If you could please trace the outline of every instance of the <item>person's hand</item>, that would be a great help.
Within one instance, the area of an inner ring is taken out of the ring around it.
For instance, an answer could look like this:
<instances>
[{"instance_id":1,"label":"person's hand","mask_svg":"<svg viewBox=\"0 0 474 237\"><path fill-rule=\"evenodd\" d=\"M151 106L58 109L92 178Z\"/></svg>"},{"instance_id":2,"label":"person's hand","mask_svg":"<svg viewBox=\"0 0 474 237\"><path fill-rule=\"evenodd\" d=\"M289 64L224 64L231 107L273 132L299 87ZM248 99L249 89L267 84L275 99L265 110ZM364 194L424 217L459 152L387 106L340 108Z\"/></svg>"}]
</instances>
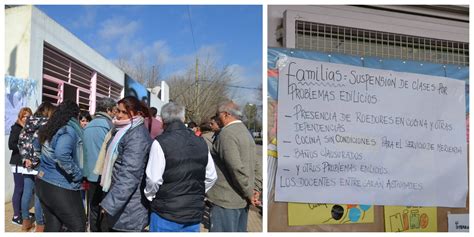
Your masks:
<instances>
[{"instance_id":1,"label":"person's hand","mask_svg":"<svg viewBox=\"0 0 474 237\"><path fill-rule=\"evenodd\" d=\"M253 193L253 195L251 200L251 204L256 207L261 205L260 196L260 192L254 190Z\"/></svg>"},{"instance_id":2,"label":"person's hand","mask_svg":"<svg viewBox=\"0 0 474 237\"><path fill-rule=\"evenodd\" d=\"M25 159L23 163L23 166L26 168L31 168L32 167L32 163L31 160Z\"/></svg>"}]
</instances>

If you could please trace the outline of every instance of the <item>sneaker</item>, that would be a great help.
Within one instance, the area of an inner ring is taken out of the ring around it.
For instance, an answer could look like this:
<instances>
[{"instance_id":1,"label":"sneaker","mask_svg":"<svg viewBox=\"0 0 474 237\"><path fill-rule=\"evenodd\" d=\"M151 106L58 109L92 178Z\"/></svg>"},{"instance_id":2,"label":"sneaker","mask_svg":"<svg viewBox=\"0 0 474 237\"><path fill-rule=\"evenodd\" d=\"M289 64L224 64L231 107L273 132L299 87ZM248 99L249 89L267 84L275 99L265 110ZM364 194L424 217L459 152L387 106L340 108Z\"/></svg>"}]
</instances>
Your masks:
<instances>
[{"instance_id":1,"label":"sneaker","mask_svg":"<svg viewBox=\"0 0 474 237\"><path fill-rule=\"evenodd\" d=\"M18 225L20 225L21 227L22 223L22 218L19 216L15 217L12 218L12 223Z\"/></svg>"}]
</instances>

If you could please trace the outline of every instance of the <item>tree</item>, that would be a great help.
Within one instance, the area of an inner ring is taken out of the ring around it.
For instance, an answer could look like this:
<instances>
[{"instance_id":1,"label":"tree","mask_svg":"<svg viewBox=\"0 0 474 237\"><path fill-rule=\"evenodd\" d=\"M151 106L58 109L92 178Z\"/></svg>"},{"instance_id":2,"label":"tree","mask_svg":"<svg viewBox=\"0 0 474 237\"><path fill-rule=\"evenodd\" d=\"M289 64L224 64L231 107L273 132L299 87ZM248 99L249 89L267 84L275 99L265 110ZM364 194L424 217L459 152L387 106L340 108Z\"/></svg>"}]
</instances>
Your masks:
<instances>
[{"instance_id":1,"label":"tree","mask_svg":"<svg viewBox=\"0 0 474 237\"><path fill-rule=\"evenodd\" d=\"M244 109L243 113L244 117L243 119L246 124L247 128L254 131L256 130L256 126L257 108L256 104L251 104L247 103L244 107Z\"/></svg>"},{"instance_id":2,"label":"tree","mask_svg":"<svg viewBox=\"0 0 474 237\"><path fill-rule=\"evenodd\" d=\"M161 73L161 63L159 63L157 59L155 63L150 63L145 57L144 53L140 53L134 60L128 58L122 55L115 63L118 67L132 78L141 84L148 88L152 88L160 85Z\"/></svg>"},{"instance_id":3,"label":"tree","mask_svg":"<svg viewBox=\"0 0 474 237\"><path fill-rule=\"evenodd\" d=\"M251 131L256 132L262 131L262 123L261 110L258 109L262 107L259 105L247 103L244 107L243 114L243 120L249 130L253 130Z\"/></svg>"},{"instance_id":4,"label":"tree","mask_svg":"<svg viewBox=\"0 0 474 237\"><path fill-rule=\"evenodd\" d=\"M226 66L218 68L214 62L209 60L209 59L202 63L198 67L198 78L196 78L196 65L191 65L184 75L180 75L174 76L168 80L168 82L170 89L170 99L185 106L186 110L186 121L193 121L199 124L214 116L217 110L218 104L229 99L231 96L231 91L228 86L230 84L235 80L231 70Z\"/></svg>"}]
</instances>

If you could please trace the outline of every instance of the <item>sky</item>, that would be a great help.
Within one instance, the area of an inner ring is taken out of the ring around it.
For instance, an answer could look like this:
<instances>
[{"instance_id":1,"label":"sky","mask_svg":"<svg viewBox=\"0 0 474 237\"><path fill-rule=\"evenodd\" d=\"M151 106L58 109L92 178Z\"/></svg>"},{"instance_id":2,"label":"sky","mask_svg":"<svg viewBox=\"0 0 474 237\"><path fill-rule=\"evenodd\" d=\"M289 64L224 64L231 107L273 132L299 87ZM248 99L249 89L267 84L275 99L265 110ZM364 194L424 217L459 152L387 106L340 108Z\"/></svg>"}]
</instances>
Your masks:
<instances>
[{"instance_id":1,"label":"sky","mask_svg":"<svg viewBox=\"0 0 474 237\"><path fill-rule=\"evenodd\" d=\"M142 54L152 63L156 62L160 64L162 79L166 79L173 75L182 74L195 63L196 54L201 60L209 58L215 61L219 67L229 66L237 78L236 86L255 88L261 86L262 80L262 7L257 5L224 5L220 6L204 5L166 5L162 6L156 5L41 5L37 7L106 58L115 62L118 58L127 56L133 59ZM234 95L241 98L232 98L242 103L247 102L261 104L257 95L257 90L239 89L234 88Z\"/></svg>"}]
</instances>

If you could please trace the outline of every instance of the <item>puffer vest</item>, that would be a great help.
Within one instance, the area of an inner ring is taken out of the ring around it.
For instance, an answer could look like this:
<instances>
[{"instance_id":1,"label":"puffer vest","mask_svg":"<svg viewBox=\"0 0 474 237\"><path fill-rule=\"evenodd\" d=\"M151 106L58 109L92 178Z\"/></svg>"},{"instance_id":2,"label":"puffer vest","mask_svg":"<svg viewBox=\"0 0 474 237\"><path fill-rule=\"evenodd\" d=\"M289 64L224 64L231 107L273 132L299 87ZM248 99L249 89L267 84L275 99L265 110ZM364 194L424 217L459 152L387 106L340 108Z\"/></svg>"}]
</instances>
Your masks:
<instances>
[{"instance_id":1,"label":"puffer vest","mask_svg":"<svg viewBox=\"0 0 474 237\"><path fill-rule=\"evenodd\" d=\"M208 148L203 138L197 136L181 122L173 122L168 124L163 134L156 138L163 150L166 162L166 167L163 176L163 183L159 189L155 199L151 203L152 210L165 219L178 223L193 223L200 222L202 218L204 210L205 184L204 184L206 169L208 158Z\"/></svg>"}]
</instances>

